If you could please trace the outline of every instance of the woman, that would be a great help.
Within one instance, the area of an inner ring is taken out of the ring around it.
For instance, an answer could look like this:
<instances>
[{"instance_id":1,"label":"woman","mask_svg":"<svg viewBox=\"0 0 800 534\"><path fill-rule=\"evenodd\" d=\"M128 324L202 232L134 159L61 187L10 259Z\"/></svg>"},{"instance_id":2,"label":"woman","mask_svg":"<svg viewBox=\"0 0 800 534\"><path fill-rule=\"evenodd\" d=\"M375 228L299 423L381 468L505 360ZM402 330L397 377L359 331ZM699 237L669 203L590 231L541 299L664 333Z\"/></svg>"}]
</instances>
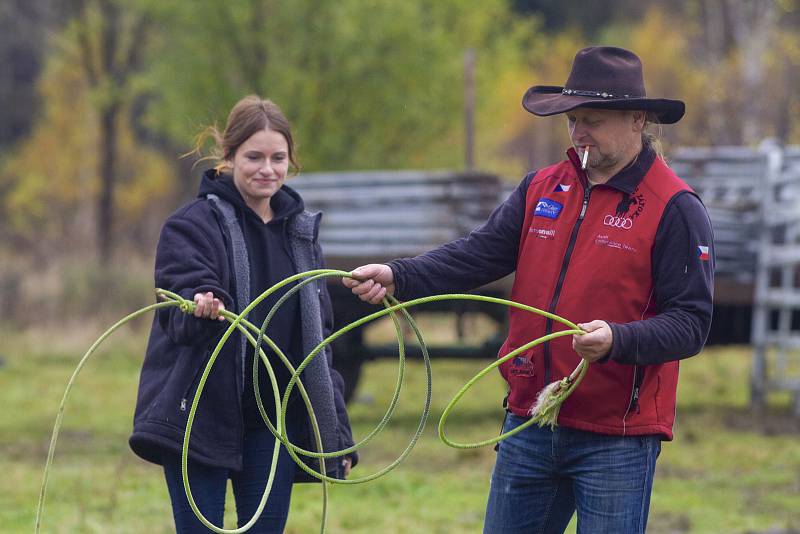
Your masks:
<instances>
[{"instance_id":1,"label":"woman","mask_svg":"<svg viewBox=\"0 0 800 534\"><path fill-rule=\"evenodd\" d=\"M293 274L322 266L322 255L317 240L320 215L306 212L300 195L283 184L291 167L297 169L294 144L288 121L275 103L250 95L233 106L223 133L209 127L200 139L212 134L216 141L216 167L204 172L197 198L169 216L162 230L156 254L155 284L197 303L192 316L174 308L159 311L154 320L142 370L130 446L140 458L163 465L178 533L208 532L189 507L181 476L181 449L188 415L203 369L228 324L219 313L226 309L240 311L267 288ZM260 417L254 396L252 370L254 349L237 333L224 345L206 382L194 421L190 441L188 471L193 496L204 517L222 527L227 479L231 480L240 527L255 513L264 489L271 462L275 439ZM284 303L272 320L266 333L296 366L332 329L331 303L323 280L306 286ZM354 444L343 398L343 379L332 367L329 347L306 368L301 377L313 404L326 451L340 450ZM250 532L283 532L288 512L293 482L314 480L296 465L282 445L274 482L264 513ZM310 419L295 387L287 409L286 424L289 441L308 450L316 450ZM275 415L272 387L263 366L259 361L259 384L263 403L274 425ZM330 476L345 477L358 458L354 455L325 461ZM260 326L275 301L289 289L289 285L258 305L246 319ZM264 346L277 376L280 398L291 376L285 366ZM307 462L318 469L318 461Z\"/></svg>"}]
</instances>

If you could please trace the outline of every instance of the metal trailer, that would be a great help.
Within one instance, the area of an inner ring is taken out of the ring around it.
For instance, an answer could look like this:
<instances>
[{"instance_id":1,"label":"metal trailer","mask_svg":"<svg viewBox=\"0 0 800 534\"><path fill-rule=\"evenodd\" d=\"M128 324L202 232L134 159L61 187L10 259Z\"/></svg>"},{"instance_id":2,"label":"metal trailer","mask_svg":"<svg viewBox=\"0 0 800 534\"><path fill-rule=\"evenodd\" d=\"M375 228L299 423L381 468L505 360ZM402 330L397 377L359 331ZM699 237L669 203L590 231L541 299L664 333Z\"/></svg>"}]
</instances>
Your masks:
<instances>
[{"instance_id":1,"label":"metal trailer","mask_svg":"<svg viewBox=\"0 0 800 534\"><path fill-rule=\"evenodd\" d=\"M800 147L784 147L767 139L758 148L740 147L686 148L677 151L671 166L694 187L706 204L714 227L717 263L714 324L717 332L728 332L732 339L739 342L746 334L753 347L751 381L751 403L755 409L764 409L770 391L788 391L794 397L794 413L800 417L800 278Z\"/></svg>"}]
</instances>

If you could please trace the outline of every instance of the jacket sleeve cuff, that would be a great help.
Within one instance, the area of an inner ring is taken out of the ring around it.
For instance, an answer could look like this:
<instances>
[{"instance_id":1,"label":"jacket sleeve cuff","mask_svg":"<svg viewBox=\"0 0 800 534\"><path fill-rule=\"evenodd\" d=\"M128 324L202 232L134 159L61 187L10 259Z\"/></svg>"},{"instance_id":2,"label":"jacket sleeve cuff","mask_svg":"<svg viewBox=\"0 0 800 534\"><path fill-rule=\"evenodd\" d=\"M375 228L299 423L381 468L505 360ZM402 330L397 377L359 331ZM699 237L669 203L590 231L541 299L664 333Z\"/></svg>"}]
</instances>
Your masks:
<instances>
[{"instance_id":1,"label":"jacket sleeve cuff","mask_svg":"<svg viewBox=\"0 0 800 534\"><path fill-rule=\"evenodd\" d=\"M611 349L607 355L598 361L601 363L611 360L621 364L636 365L636 353L631 354L631 350L626 350L625 347L631 344L627 342L630 335L629 329L625 324L609 323L612 333L612 345Z\"/></svg>"},{"instance_id":2,"label":"jacket sleeve cuff","mask_svg":"<svg viewBox=\"0 0 800 534\"><path fill-rule=\"evenodd\" d=\"M386 263L390 268L392 270L395 288L393 296L399 300L402 300L401 296L403 289L403 282L402 284L403 274L402 269L395 259Z\"/></svg>"}]
</instances>

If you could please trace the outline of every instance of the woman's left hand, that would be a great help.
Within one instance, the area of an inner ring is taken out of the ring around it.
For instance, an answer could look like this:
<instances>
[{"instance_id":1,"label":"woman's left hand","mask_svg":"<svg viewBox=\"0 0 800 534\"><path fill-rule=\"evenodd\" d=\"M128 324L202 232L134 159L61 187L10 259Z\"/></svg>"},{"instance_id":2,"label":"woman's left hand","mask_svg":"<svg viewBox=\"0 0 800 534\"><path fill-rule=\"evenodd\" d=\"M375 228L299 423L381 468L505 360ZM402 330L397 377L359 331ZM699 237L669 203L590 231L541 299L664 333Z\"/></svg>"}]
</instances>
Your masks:
<instances>
[{"instance_id":1,"label":"woman's left hand","mask_svg":"<svg viewBox=\"0 0 800 534\"><path fill-rule=\"evenodd\" d=\"M352 459L349 455L342 460L342 461L344 473L344 478L347 478L349 476L352 466Z\"/></svg>"}]
</instances>

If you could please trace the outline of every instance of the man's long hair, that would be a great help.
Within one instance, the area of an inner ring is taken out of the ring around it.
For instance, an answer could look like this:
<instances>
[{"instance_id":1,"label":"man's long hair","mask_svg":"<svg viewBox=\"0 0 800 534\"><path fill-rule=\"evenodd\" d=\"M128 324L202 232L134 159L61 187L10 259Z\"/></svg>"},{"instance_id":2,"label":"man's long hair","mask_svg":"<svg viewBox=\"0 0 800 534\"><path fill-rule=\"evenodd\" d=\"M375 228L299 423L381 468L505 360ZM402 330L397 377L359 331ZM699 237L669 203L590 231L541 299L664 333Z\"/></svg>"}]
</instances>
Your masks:
<instances>
[{"instance_id":1,"label":"man's long hair","mask_svg":"<svg viewBox=\"0 0 800 534\"><path fill-rule=\"evenodd\" d=\"M655 151L657 156L664 160L664 152L661 140L662 132L662 125L659 121L657 116L653 113L646 113L645 122L642 132L642 143L643 147L648 145Z\"/></svg>"}]
</instances>

